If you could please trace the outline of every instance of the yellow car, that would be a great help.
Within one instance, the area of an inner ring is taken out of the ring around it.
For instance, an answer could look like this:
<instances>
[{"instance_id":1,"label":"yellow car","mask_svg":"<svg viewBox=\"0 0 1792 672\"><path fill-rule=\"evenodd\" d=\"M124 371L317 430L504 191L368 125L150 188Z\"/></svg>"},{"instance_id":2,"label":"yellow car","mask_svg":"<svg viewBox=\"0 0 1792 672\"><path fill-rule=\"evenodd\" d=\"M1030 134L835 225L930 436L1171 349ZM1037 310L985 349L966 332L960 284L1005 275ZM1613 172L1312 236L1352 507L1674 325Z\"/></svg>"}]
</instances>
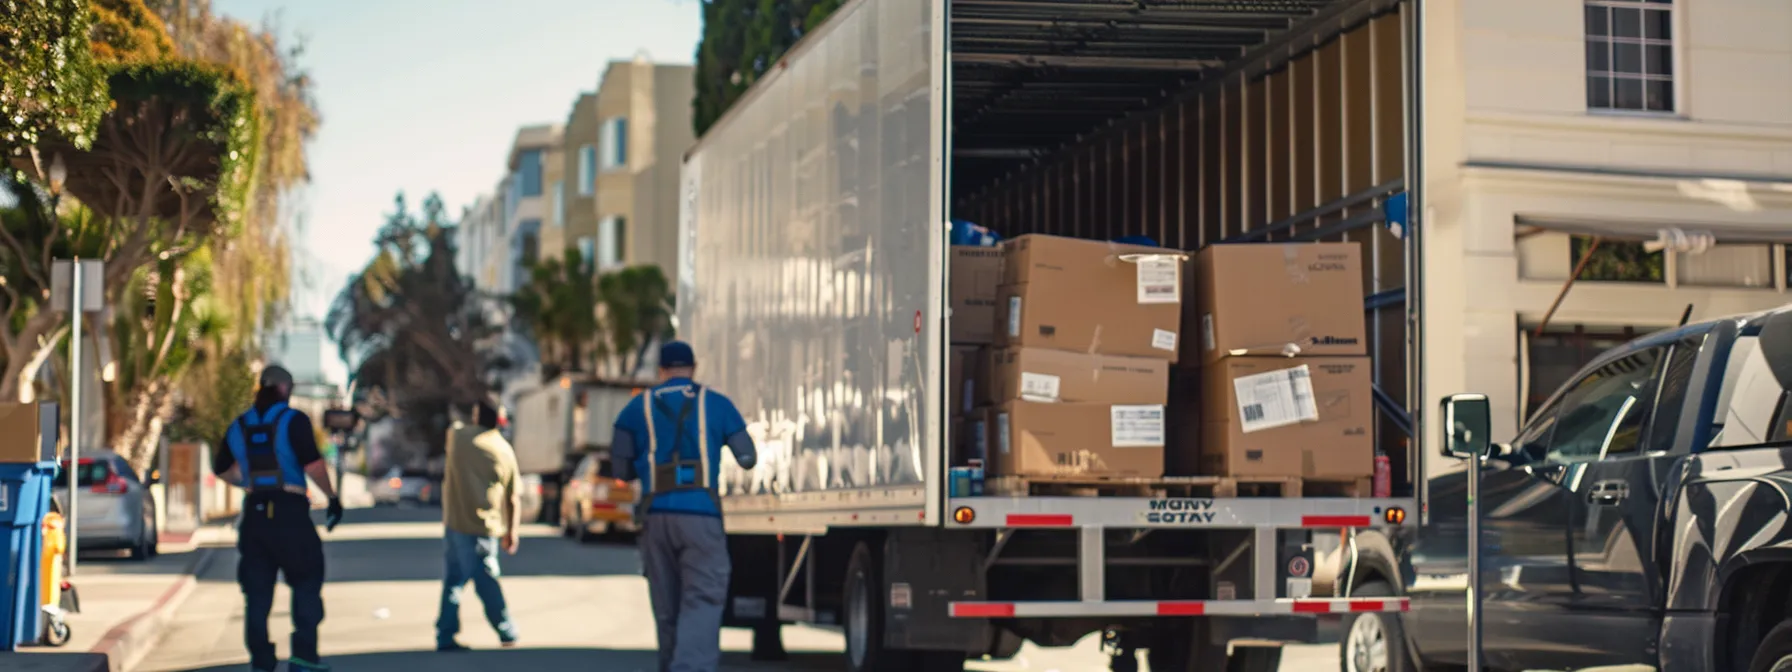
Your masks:
<instances>
[{"instance_id":1,"label":"yellow car","mask_svg":"<svg viewBox=\"0 0 1792 672\"><path fill-rule=\"evenodd\" d=\"M639 500L639 490L633 483L612 478L607 454L594 452L585 455L564 487L561 499L561 522L563 535L583 541L618 534L632 534L638 531L635 515L635 507Z\"/></svg>"}]
</instances>

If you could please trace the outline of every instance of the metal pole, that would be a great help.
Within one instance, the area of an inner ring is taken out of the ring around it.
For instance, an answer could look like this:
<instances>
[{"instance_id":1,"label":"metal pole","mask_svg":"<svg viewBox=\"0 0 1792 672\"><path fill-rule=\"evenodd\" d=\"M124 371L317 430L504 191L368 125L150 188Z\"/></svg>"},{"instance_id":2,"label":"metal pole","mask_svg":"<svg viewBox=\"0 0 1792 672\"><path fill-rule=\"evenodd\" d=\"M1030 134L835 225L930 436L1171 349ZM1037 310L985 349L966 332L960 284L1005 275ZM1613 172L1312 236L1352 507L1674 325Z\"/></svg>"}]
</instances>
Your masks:
<instances>
[{"instance_id":1,"label":"metal pole","mask_svg":"<svg viewBox=\"0 0 1792 672\"><path fill-rule=\"evenodd\" d=\"M82 434L82 417L81 392L83 379L82 362L82 338L84 305L83 296L81 262L77 255L70 265L71 293L69 304L72 316L70 339L70 436L68 482L68 490L66 576L74 576L77 564L78 546L78 514L77 516L79 457Z\"/></svg>"},{"instance_id":2,"label":"metal pole","mask_svg":"<svg viewBox=\"0 0 1792 672\"><path fill-rule=\"evenodd\" d=\"M1481 512L1479 506L1479 498L1482 476L1482 454L1469 457L1467 512L1469 545L1468 554L1468 592L1466 606L1468 649L1468 672L1480 672L1482 661L1483 621L1481 617L1482 597L1482 581L1480 557L1482 553L1481 524Z\"/></svg>"}]
</instances>

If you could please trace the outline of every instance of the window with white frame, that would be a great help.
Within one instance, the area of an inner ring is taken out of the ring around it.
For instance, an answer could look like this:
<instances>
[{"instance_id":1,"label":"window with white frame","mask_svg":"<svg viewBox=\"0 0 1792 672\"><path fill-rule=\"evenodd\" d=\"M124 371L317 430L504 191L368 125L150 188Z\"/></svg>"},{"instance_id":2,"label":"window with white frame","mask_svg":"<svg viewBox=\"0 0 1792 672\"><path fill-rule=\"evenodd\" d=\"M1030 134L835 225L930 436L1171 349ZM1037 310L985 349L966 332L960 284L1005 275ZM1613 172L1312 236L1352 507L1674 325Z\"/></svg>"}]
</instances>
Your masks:
<instances>
[{"instance_id":1,"label":"window with white frame","mask_svg":"<svg viewBox=\"0 0 1792 672\"><path fill-rule=\"evenodd\" d=\"M555 227L562 227L564 224L564 200L565 186L563 181L556 181L552 184L551 195L551 205L550 220Z\"/></svg>"},{"instance_id":2,"label":"window with white frame","mask_svg":"<svg viewBox=\"0 0 1792 672\"><path fill-rule=\"evenodd\" d=\"M1585 11L1587 102L1589 109L1655 112L1673 112L1675 108L1675 90L1673 46L1673 0L1586 0Z\"/></svg>"},{"instance_id":3,"label":"window with white frame","mask_svg":"<svg viewBox=\"0 0 1792 672\"><path fill-rule=\"evenodd\" d=\"M627 119L623 117L612 117L603 122L600 134L600 170L607 171L618 169L628 165L628 136Z\"/></svg>"},{"instance_id":4,"label":"window with white frame","mask_svg":"<svg viewBox=\"0 0 1792 672\"><path fill-rule=\"evenodd\" d=\"M579 195L584 196L592 196L595 192L595 179L597 171L597 150L595 146L590 144L586 144L579 147L578 172Z\"/></svg>"},{"instance_id":5,"label":"window with white frame","mask_svg":"<svg viewBox=\"0 0 1792 672\"><path fill-rule=\"evenodd\" d=\"M626 246L626 219L619 216L610 216L601 220L599 224L598 238L596 246L598 270L607 271L623 265Z\"/></svg>"}]
</instances>

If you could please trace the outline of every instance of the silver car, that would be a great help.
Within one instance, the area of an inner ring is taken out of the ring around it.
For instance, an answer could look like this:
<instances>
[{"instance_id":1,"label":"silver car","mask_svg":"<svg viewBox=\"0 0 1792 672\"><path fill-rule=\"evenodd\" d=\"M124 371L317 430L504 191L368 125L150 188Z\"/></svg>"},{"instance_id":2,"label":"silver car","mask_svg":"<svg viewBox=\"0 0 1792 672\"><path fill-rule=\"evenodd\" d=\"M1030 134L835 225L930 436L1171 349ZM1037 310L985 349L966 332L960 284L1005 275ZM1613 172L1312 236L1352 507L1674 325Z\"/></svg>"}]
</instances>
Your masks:
<instances>
[{"instance_id":1,"label":"silver car","mask_svg":"<svg viewBox=\"0 0 1792 672\"><path fill-rule=\"evenodd\" d=\"M146 485L123 458L108 451L95 451L88 457L80 457L75 471L78 494L74 518L74 532L79 550L128 550L131 560L146 560L157 555L158 534L153 496ZM64 511L68 510L67 474L70 464L62 462L62 471L52 492L58 506Z\"/></svg>"}]
</instances>

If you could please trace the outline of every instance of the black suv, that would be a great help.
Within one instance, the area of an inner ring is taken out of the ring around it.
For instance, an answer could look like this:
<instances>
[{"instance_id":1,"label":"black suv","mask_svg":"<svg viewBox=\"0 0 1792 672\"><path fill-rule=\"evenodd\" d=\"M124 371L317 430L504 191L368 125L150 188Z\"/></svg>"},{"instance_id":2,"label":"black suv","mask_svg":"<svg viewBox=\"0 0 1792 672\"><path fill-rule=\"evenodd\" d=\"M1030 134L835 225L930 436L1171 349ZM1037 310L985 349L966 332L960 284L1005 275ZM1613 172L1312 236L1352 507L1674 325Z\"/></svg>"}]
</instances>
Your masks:
<instances>
[{"instance_id":1,"label":"black suv","mask_svg":"<svg viewBox=\"0 0 1792 672\"><path fill-rule=\"evenodd\" d=\"M1388 535L1361 533L1351 583L1354 596L1403 594L1411 598L1409 614L1357 614L1344 624L1343 672L1407 672L1466 664L1468 645L1465 623L1468 568L1467 460L1482 460L1480 495L1483 661L1490 669L1508 671L1604 668L1674 672L1792 672L1792 312L1789 307L1693 325L1645 336L1600 356L1542 405L1510 445L1488 443L1488 400L1482 395L1456 395L1444 400L1446 471L1428 479L1428 515L1417 528Z\"/></svg>"}]
</instances>

